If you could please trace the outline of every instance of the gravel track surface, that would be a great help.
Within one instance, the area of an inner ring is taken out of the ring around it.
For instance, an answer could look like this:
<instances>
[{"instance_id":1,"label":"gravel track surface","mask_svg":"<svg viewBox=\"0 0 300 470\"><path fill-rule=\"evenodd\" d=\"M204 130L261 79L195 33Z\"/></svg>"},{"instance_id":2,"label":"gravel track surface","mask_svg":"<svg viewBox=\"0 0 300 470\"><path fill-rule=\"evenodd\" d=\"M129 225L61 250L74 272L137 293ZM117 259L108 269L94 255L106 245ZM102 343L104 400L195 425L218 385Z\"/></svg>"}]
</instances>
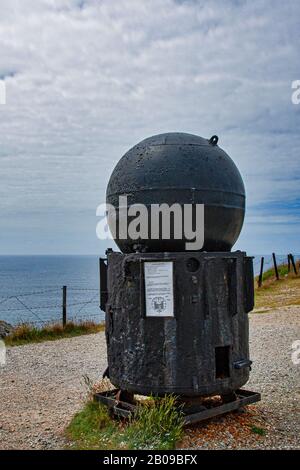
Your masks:
<instances>
[{"instance_id":1,"label":"gravel track surface","mask_svg":"<svg viewBox=\"0 0 300 470\"><path fill-rule=\"evenodd\" d=\"M300 306L289 306L268 313L250 314L250 353L253 363L249 381L244 388L262 393L262 400L258 404L249 406L238 412L230 413L226 415L189 428L181 447L189 448L220 449L300 449L300 397L299 393L300 377L300 364L296 365L292 363L293 342L300 339ZM262 431L264 435L256 434Z\"/></svg>"},{"instance_id":2,"label":"gravel track surface","mask_svg":"<svg viewBox=\"0 0 300 470\"><path fill-rule=\"evenodd\" d=\"M57 449L63 447L65 443L61 435L74 413L80 409L89 392L84 379L85 375L93 382L98 381L106 367L106 349L104 332L53 341L14 347L7 350L7 363L5 367L0 368L0 449Z\"/></svg>"},{"instance_id":3,"label":"gravel track surface","mask_svg":"<svg viewBox=\"0 0 300 470\"><path fill-rule=\"evenodd\" d=\"M62 448L65 444L62 433L74 413L80 409L87 395L84 374L93 382L99 380L106 365L106 352L104 332L96 334L36 344L8 348L6 366L0 368L0 449L53 449ZM244 412L236 412L187 429L185 438L181 446L187 448L300 448L299 427L299 393L300 365L294 365L291 359L293 341L300 340L300 307L291 306L267 313L250 315L251 358L254 362L250 381L245 388L262 392L262 400L259 404L250 406ZM262 430L264 435L259 435L253 431L253 426Z\"/></svg>"}]
</instances>

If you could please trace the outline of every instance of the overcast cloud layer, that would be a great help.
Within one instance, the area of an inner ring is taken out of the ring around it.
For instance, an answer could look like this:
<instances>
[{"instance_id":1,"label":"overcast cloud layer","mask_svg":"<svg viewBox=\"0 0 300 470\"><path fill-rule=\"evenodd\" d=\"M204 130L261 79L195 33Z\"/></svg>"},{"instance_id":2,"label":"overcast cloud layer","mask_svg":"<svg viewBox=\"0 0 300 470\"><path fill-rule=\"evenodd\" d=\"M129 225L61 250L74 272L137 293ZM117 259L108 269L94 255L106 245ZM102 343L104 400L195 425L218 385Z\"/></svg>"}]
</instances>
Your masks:
<instances>
[{"instance_id":1,"label":"overcast cloud layer","mask_svg":"<svg viewBox=\"0 0 300 470\"><path fill-rule=\"evenodd\" d=\"M104 0L98 1L60 0L0 0L0 79L5 80L7 92L7 105L0 105L0 250L1 254L20 253L102 253L104 244L96 238L96 206L104 201L106 184L113 167L126 150L147 136L168 131L185 131L208 137L217 133L220 145L234 159L244 178L247 194L247 214L242 234L235 248L244 249L252 253L299 252L300 106L291 103L291 82L300 78L300 4L297 0L247 1Z\"/></svg>"}]
</instances>

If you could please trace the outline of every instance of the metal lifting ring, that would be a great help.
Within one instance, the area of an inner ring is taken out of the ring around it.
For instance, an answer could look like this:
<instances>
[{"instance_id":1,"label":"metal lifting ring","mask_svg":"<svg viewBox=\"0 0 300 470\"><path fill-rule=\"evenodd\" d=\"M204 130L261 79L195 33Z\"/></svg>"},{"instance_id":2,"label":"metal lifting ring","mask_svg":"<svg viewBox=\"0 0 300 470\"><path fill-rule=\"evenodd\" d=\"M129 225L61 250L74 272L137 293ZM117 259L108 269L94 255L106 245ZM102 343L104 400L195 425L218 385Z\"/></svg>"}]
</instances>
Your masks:
<instances>
[{"instance_id":1,"label":"metal lifting ring","mask_svg":"<svg viewBox=\"0 0 300 470\"><path fill-rule=\"evenodd\" d=\"M217 135L213 135L209 140L209 143L214 146L217 145L219 139Z\"/></svg>"}]
</instances>

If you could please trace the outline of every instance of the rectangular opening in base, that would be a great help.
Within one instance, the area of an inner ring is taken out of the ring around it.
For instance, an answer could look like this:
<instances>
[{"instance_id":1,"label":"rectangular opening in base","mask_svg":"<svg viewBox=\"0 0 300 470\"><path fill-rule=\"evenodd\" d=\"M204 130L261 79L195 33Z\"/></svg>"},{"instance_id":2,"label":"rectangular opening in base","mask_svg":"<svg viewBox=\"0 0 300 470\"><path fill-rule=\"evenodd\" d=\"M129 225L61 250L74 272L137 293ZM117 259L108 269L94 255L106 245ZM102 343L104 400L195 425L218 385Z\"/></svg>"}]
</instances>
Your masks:
<instances>
[{"instance_id":1,"label":"rectangular opening in base","mask_svg":"<svg viewBox=\"0 0 300 470\"><path fill-rule=\"evenodd\" d=\"M216 347L215 350L215 366L216 378L221 379L223 379L229 377L230 375L229 359L230 353L230 346L224 346L220 347Z\"/></svg>"}]
</instances>

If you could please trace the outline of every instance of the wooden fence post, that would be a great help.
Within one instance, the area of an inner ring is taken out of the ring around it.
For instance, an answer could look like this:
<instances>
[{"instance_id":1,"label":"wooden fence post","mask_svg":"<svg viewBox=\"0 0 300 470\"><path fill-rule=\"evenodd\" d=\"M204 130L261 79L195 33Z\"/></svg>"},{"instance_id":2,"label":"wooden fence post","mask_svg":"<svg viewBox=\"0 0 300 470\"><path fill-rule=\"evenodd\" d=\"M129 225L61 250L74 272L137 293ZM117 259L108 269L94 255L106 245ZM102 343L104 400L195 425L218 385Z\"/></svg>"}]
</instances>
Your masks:
<instances>
[{"instance_id":1,"label":"wooden fence post","mask_svg":"<svg viewBox=\"0 0 300 470\"><path fill-rule=\"evenodd\" d=\"M279 280L279 275L277 265L275 253L272 253L274 267L276 276L276 279Z\"/></svg>"},{"instance_id":2,"label":"wooden fence post","mask_svg":"<svg viewBox=\"0 0 300 470\"><path fill-rule=\"evenodd\" d=\"M258 280L258 287L261 287L262 283L263 275L264 259L264 257L262 257L261 260L260 268L260 272Z\"/></svg>"},{"instance_id":3,"label":"wooden fence post","mask_svg":"<svg viewBox=\"0 0 300 470\"><path fill-rule=\"evenodd\" d=\"M290 266L291 264L290 255L289 253L287 257L288 261L288 273L290 273Z\"/></svg>"},{"instance_id":4,"label":"wooden fence post","mask_svg":"<svg viewBox=\"0 0 300 470\"><path fill-rule=\"evenodd\" d=\"M291 253L290 256L289 254L290 258L293 268L295 274L297 275L297 270L295 262L294 257Z\"/></svg>"},{"instance_id":5,"label":"wooden fence post","mask_svg":"<svg viewBox=\"0 0 300 470\"><path fill-rule=\"evenodd\" d=\"M63 286L62 290L63 290L62 310L62 319L63 327L65 327L67 322L67 286Z\"/></svg>"}]
</instances>

